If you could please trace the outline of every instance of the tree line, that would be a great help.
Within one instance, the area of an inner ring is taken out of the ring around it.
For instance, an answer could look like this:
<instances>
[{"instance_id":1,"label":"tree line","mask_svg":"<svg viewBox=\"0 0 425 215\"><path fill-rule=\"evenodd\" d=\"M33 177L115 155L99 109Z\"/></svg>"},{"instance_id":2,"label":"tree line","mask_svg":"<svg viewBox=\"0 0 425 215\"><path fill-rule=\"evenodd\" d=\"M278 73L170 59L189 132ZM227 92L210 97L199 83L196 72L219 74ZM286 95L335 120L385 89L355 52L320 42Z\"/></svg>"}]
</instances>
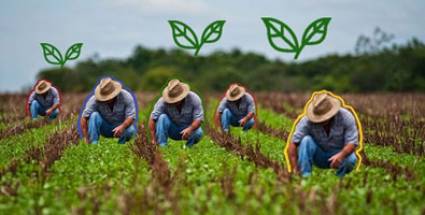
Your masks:
<instances>
[{"instance_id":1,"label":"tree line","mask_svg":"<svg viewBox=\"0 0 425 215\"><path fill-rule=\"evenodd\" d=\"M122 81L133 90L155 91L161 89L166 82L173 78L178 78L191 84L192 88L202 92L223 91L230 83L237 82L247 86L254 91L310 91L320 89L325 89L337 92L420 91L425 92L425 44L417 39L412 39L404 44L388 44L392 37L378 30L374 31L374 37L360 36L356 45L354 53L340 55L334 54L302 62L287 62L277 59L269 59L259 53L246 52L236 49L229 51L216 51L208 55L194 57L190 54L179 49L151 49L138 45L127 59L100 59L94 57L79 62L73 67L44 69L38 73L37 78L50 80L64 92L85 92L91 90L99 78L107 75L112 76Z\"/></svg>"}]
</instances>

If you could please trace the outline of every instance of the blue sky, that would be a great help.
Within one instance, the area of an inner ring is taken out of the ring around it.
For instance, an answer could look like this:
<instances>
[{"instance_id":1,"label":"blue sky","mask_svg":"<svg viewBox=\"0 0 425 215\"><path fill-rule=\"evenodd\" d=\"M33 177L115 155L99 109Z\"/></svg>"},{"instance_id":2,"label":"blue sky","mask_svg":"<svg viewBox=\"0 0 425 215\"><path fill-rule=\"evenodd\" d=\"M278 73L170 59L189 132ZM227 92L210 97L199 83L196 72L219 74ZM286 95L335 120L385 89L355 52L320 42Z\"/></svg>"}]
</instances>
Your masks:
<instances>
[{"instance_id":1,"label":"blue sky","mask_svg":"<svg viewBox=\"0 0 425 215\"><path fill-rule=\"evenodd\" d=\"M320 17L327 16L332 17L326 40L319 45L306 48L298 60L305 60L333 53L342 53L353 52L357 37L361 34L371 34L376 26L396 36L395 42L402 43L415 36L425 42L425 0L398 1L394 0L292 0L256 0L138 0L75 0L71 1L49 0L1 0L0 5L0 46L2 50L0 61L0 92L16 91L33 84L37 72L50 66L44 61L39 42L50 42L64 52L74 42L84 42L81 59L86 59L98 53L101 58L124 58L130 55L134 47L138 44L153 48L175 48L167 20L178 19L192 26L199 35L205 26L215 20L222 19L227 20L222 38L217 43L203 47L200 54L206 54L217 49L227 50L237 47L245 51L253 51L265 54L271 58L280 58L284 60L291 60L293 55L275 52L268 44L263 24L260 18L264 16L271 16L282 20L289 24L299 36L310 22ZM74 63L67 63L68 67Z\"/></svg>"}]
</instances>

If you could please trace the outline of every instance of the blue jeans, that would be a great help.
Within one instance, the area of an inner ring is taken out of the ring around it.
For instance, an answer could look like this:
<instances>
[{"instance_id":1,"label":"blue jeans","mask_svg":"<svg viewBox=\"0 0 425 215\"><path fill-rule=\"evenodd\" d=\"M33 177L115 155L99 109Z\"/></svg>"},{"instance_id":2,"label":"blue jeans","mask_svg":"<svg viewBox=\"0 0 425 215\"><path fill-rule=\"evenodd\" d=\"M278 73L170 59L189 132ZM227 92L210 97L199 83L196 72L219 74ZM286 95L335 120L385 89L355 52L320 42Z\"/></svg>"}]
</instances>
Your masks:
<instances>
[{"instance_id":1,"label":"blue jeans","mask_svg":"<svg viewBox=\"0 0 425 215\"><path fill-rule=\"evenodd\" d=\"M227 107L222 113L221 118L221 123L222 127L225 132L229 132L230 126L231 125L233 126L240 127L240 123L239 121L244 117L242 116L238 117L231 112ZM255 123L254 118L252 118L244 125L243 130L246 131L252 128L254 124Z\"/></svg>"},{"instance_id":2,"label":"blue jeans","mask_svg":"<svg viewBox=\"0 0 425 215\"><path fill-rule=\"evenodd\" d=\"M168 137L169 137L174 140L182 140L182 136L180 132L182 132L188 126L181 126L177 125L173 122L171 120L166 114L161 114L157 120L156 125L156 137L157 141L160 146L166 146L167 144ZM190 147L199 142L203 134L202 128L200 126L199 128L192 132L192 133L188 139L186 144L189 148Z\"/></svg>"},{"instance_id":3,"label":"blue jeans","mask_svg":"<svg viewBox=\"0 0 425 215\"><path fill-rule=\"evenodd\" d=\"M113 131L112 131L116 126L113 125L104 120L101 115L97 112L93 112L90 116L89 118L88 127L89 138L91 143L93 144L97 144L101 135L109 138L113 137ZM126 128L124 132L119 139L118 143L123 144L131 139L136 133L137 132L134 124Z\"/></svg>"},{"instance_id":4,"label":"blue jeans","mask_svg":"<svg viewBox=\"0 0 425 215\"><path fill-rule=\"evenodd\" d=\"M45 116L46 114L46 110L49 108L45 108L37 101L35 100L31 102L30 107L31 117L32 119L36 119L39 116ZM59 111L57 108L48 116L49 120L53 120L54 119L58 116Z\"/></svg>"},{"instance_id":5,"label":"blue jeans","mask_svg":"<svg viewBox=\"0 0 425 215\"><path fill-rule=\"evenodd\" d=\"M321 168L330 168L330 162L328 159L339 152L339 150L329 151L324 151L319 147L311 136L305 136L298 147L298 165L300 169L301 174L303 177L307 177L311 175L312 169L313 164ZM346 174L352 171L355 166L357 159L353 152L351 155L347 156L335 173L338 177L342 177Z\"/></svg>"}]
</instances>

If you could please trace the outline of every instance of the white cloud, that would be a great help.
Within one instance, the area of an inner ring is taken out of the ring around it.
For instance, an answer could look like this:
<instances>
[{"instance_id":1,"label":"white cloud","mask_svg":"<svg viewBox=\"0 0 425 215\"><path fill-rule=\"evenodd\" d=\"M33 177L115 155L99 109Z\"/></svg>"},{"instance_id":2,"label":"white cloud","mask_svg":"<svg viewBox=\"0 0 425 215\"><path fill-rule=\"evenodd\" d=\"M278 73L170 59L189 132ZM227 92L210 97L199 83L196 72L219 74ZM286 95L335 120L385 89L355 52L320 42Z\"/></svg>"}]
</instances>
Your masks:
<instances>
[{"instance_id":1,"label":"white cloud","mask_svg":"<svg viewBox=\"0 0 425 215\"><path fill-rule=\"evenodd\" d=\"M205 1L201 0L112 0L117 5L124 6L129 7L127 6L138 8L142 10L143 12L153 14L172 14L197 15L204 14L209 11L208 6Z\"/></svg>"}]
</instances>

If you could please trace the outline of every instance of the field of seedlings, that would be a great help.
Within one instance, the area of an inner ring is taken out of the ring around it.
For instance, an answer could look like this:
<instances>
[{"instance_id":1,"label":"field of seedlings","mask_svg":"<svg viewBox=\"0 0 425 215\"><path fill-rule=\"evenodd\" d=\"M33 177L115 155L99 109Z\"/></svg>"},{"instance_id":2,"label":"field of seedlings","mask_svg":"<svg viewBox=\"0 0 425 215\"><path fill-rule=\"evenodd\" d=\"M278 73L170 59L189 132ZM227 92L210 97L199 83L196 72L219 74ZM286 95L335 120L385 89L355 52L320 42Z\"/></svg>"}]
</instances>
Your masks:
<instances>
[{"instance_id":1,"label":"field of seedlings","mask_svg":"<svg viewBox=\"0 0 425 215\"><path fill-rule=\"evenodd\" d=\"M98 146L81 143L76 128L78 115L85 96L81 94L64 94L60 117L52 123L44 120L30 121L25 114L25 95L0 94L0 214L202 214L413 214L425 214L425 94L347 94L341 96L357 110L364 129L364 140L363 163L358 171L353 171L340 181L333 170L314 169L313 176L306 180L288 173L283 152L293 122L300 113L310 94L256 93L257 109L257 122L255 128L247 132L232 128L232 136L226 136L220 132L212 119L220 97L211 95L204 97L203 104L206 116L203 124L204 138L193 148L184 148L184 142L171 141L168 147L160 148L151 144L147 124L148 117L157 96L140 92L137 96L139 105L139 126L137 138L124 145L117 144L117 139L102 139Z\"/></svg>"}]
</instances>

